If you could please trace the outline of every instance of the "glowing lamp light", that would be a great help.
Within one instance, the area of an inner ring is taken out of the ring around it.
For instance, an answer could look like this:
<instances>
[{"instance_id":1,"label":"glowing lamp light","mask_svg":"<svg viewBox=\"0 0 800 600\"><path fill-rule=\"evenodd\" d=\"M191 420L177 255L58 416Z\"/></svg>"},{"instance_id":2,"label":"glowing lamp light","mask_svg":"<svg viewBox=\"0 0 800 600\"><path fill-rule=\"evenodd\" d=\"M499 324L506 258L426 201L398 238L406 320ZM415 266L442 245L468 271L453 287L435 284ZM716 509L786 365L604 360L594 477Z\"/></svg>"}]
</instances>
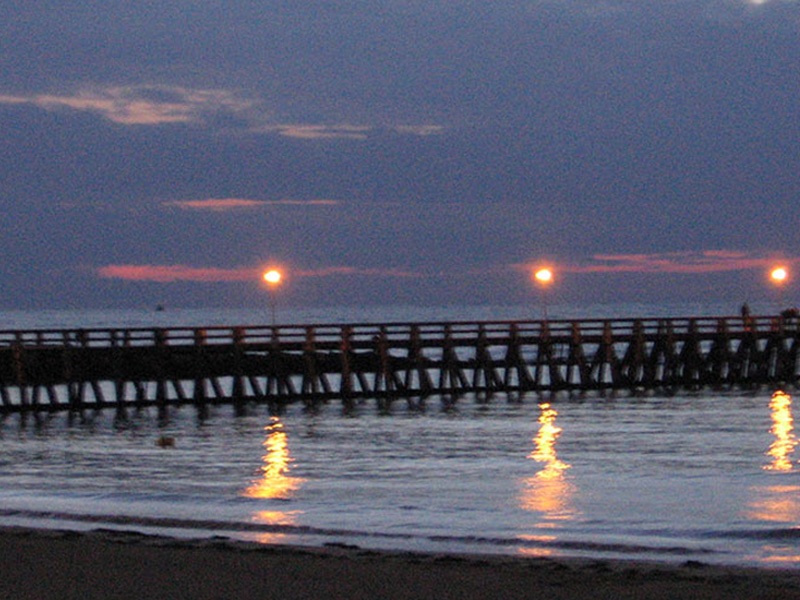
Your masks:
<instances>
[{"instance_id":1,"label":"glowing lamp light","mask_svg":"<svg viewBox=\"0 0 800 600\"><path fill-rule=\"evenodd\" d=\"M277 285L281 280L282 276L279 270L272 269L264 273L263 278L265 282L271 285Z\"/></svg>"},{"instance_id":2,"label":"glowing lamp light","mask_svg":"<svg viewBox=\"0 0 800 600\"><path fill-rule=\"evenodd\" d=\"M547 268L543 268L538 270L534 274L534 278L539 282L543 284L547 284L551 282L553 278L553 274L551 270Z\"/></svg>"},{"instance_id":3,"label":"glowing lamp light","mask_svg":"<svg viewBox=\"0 0 800 600\"><path fill-rule=\"evenodd\" d=\"M554 276L551 268L543 267L538 269L533 273L533 277L535 280L541 287L542 314L544 319L547 320L547 288L551 285Z\"/></svg>"},{"instance_id":4,"label":"glowing lamp light","mask_svg":"<svg viewBox=\"0 0 800 600\"><path fill-rule=\"evenodd\" d=\"M773 282L780 284L786 281L788 277L788 272L786 268L782 267L776 267L771 271L770 276Z\"/></svg>"},{"instance_id":5,"label":"glowing lamp light","mask_svg":"<svg viewBox=\"0 0 800 600\"><path fill-rule=\"evenodd\" d=\"M281 282L282 278L282 273L277 269L270 269L263 273L263 281L267 284L269 289L271 320L273 327L276 325L276 293L278 286Z\"/></svg>"}]
</instances>

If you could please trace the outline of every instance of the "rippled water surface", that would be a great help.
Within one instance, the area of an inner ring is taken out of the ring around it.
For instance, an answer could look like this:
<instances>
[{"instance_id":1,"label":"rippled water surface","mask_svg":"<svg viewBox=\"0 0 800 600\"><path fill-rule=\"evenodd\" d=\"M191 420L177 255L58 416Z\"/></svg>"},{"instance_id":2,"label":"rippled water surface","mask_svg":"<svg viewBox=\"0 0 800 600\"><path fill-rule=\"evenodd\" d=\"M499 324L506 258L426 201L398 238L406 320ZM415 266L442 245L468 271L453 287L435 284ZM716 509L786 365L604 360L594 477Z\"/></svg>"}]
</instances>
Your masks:
<instances>
[{"instance_id":1,"label":"rippled water surface","mask_svg":"<svg viewBox=\"0 0 800 600\"><path fill-rule=\"evenodd\" d=\"M224 535L243 539L304 544L343 543L379 548L542 555L580 555L800 566L800 487L791 395L763 389L756 391L709 391L672 395L557 395L431 397L382 403L370 398L347 408L337 401L309 408L299 403L280 408L252 405L239 414L230 407L152 409L45 415L7 415L0 420L0 523L81 528L114 527L187 536ZM203 311L166 313L2 313L0 328L239 324L252 322L258 314ZM421 319L516 318L512 308L492 318L484 309L440 309L417 315ZM390 320L378 314L322 313L294 315L300 321ZM393 320L414 320L414 309L406 309ZM670 307L649 307L649 314L667 313Z\"/></svg>"}]
</instances>

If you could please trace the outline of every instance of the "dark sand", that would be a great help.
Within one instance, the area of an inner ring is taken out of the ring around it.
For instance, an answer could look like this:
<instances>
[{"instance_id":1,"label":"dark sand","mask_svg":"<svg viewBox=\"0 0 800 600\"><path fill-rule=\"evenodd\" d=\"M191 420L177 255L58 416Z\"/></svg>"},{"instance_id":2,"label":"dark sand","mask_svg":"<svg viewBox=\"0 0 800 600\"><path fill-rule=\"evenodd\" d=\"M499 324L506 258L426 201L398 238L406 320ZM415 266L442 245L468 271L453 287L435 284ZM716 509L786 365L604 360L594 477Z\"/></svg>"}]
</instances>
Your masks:
<instances>
[{"instance_id":1,"label":"dark sand","mask_svg":"<svg viewBox=\"0 0 800 600\"><path fill-rule=\"evenodd\" d=\"M0 600L136 599L337 599L502 599L657 599L718 600L800 599L800 569L782 570L716 567L695 563L668 565L640 562L453 555L374 551L339 547L309 548L242 543L221 539L186 541L127 532L98 531L83 533L0 527Z\"/></svg>"}]
</instances>

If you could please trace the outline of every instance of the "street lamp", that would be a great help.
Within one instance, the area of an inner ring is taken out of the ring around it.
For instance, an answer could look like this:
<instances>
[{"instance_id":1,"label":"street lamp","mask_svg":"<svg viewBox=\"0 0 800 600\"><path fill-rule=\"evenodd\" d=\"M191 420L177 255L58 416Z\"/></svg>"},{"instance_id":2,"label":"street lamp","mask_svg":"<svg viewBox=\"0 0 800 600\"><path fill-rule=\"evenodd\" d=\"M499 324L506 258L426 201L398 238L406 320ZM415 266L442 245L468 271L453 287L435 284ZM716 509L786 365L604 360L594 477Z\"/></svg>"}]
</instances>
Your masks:
<instances>
[{"instance_id":1,"label":"street lamp","mask_svg":"<svg viewBox=\"0 0 800 600\"><path fill-rule=\"evenodd\" d=\"M789 274L787 268L782 266L777 266L770 271L770 278L773 283L778 289L778 303L779 301L778 312L784 309L783 288L788 280Z\"/></svg>"},{"instance_id":2,"label":"street lamp","mask_svg":"<svg viewBox=\"0 0 800 600\"><path fill-rule=\"evenodd\" d=\"M269 292L271 315L271 321L273 328L276 324L276 300L275 296L277 288L280 284L282 279L282 273L276 269L269 269L263 275L263 280L267 285Z\"/></svg>"},{"instance_id":3,"label":"street lamp","mask_svg":"<svg viewBox=\"0 0 800 600\"><path fill-rule=\"evenodd\" d=\"M534 278L541 288L541 292L543 313L543 319L546 321L548 317L547 312L547 288L552 284L553 278L553 271L549 268L545 267L537 269L534 273Z\"/></svg>"}]
</instances>

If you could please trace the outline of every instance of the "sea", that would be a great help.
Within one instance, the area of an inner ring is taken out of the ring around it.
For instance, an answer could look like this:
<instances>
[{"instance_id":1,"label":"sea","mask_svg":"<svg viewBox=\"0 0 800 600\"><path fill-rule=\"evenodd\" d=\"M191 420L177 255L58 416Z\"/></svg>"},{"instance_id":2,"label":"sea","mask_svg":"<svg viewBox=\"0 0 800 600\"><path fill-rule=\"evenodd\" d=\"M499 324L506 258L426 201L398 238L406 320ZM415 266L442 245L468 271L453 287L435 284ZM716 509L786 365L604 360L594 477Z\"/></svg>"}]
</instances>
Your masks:
<instances>
[{"instance_id":1,"label":"sea","mask_svg":"<svg viewBox=\"0 0 800 600\"><path fill-rule=\"evenodd\" d=\"M797 389L760 388L663 393L505 394L396 399L386 404L367 397L350 406L333 400L313 406L298 403L275 407L254 403L238 411L222 404L202 411L191 406L35 414L0 414L0 525L76 530L110 529L194 539L219 537L269 544L354 547L400 551L610 559L800 568L800 453L793 423ZM271 316L260 309L167 309L0 311L0 329L265 325ZM278 321L289 324L516 320L540 318L536 306L379 307L279 308ZM739 313L736 304L633 304L549 307L550 319L723 316Z\"/></svg>"}]
</instances>

